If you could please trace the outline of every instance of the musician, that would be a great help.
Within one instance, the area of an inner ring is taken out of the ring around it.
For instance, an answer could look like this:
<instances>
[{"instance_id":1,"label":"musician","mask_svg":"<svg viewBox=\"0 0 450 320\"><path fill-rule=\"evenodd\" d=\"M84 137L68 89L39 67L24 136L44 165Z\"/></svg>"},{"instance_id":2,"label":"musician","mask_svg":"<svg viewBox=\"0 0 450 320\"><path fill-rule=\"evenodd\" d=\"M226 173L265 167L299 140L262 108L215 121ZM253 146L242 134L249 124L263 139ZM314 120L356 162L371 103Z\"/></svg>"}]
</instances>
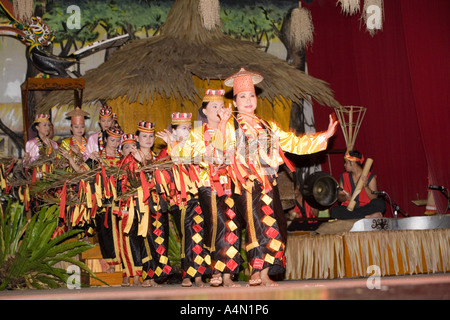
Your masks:
<instances>
[{"instance_id":1,"label":"musician","mask_svg":"<svg viewBox=\"0 0 450 320\"><path fill-rule=\"evenodd\" d=\"M377 195L372 193L373 191L377 191L377 184L376 177L373 173L369 172L367 176L362 176L364 159L363 155L358 150L349 150L344 157L344 164L345 172L340 175L338 197L338 201L342 205L331 208L330 217L337 219L351 219L374 218L378 218L382 217L385 210L385 204L383 199L377 197ZM357 183L360 178L363 179L363 187L359 195L355 198L356 202L354 210L352 211L347 210L347 207L355 190Z\"/></svg>"}]
</instances>

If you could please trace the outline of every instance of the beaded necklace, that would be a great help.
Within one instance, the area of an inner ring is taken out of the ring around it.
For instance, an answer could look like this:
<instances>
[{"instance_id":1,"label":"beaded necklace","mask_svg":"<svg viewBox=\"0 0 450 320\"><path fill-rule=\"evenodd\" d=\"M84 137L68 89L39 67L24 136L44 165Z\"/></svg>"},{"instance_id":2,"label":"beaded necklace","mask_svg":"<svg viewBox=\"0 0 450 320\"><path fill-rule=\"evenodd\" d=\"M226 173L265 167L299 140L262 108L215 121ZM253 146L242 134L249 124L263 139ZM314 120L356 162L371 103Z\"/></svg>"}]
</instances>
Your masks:
<instances>
[{"instance_id":1,"label":"beaded necklace","mask_svg":"<svg viewBox=\"0 0 450 320\"><path fill-rule=\"evenodd\" d=\"M72 136L70 140L70 145L77 145L79 149L82 154L85 152L87 143L87 140L83 135L81 144L76 140L74 136Z\"/></svg>"}]
</instances>

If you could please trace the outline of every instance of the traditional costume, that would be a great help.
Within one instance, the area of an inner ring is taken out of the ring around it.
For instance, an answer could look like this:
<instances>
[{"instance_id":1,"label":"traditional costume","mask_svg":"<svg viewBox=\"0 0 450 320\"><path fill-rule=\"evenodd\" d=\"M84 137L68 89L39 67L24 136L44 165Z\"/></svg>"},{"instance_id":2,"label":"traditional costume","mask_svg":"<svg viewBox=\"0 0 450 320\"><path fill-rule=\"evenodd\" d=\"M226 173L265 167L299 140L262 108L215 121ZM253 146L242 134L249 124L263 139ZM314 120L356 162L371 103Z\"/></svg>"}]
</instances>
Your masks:
<instances>
[{"instance_id":1,"label":"traditional costume","mask_svg":"<svg viewBox=\"0 0 450 320\"><path fill-rule=\"evenodd\" d=\"M104 148L104 138L102 134L102 131L94 133L88 139L85 151L83 154L83 160L86 161L90 156L92 152L99 152L103 150ZM99 117L102 118L113 118L113 115L112 108L106 105L103 105L100 111Z\"/></svg>"},{"instance_id":2,"label":"traditional costume","mask_svg":"<svg viewBox=\"0 0 450 320\"><path fill-rule=\"evenodd\" d=\"M137 214L140 212L145 212L144 208L138 209L144 205L137 196L131 196L129 199L125 200L125 204L119 204L118 208L119 224L118 222L119 234L119 242L122 264L122 277L133 277L142 275L142 269L144 262L148 260L147 251L145 247L145 235L139 235L140 227L139 223L143 217ZM131 154L130 154L122 160L121 167L128 173L122 177L119 193L124 194L130 189L129 180L135 173L136 167L136 162ZM122 134L121 146L132 144L136 145L137 142L134 134ZM127 284L121 284L124 286Z\"/></svg>"},{"instance_id":3,"label":"traditional costume","mask_svg":"<svg viewBox=\"0 0 450 320\"><path fill-rule=\"evenodd\" d=\"M96 205L99 209L95 215L95 229L97 234L102 255L104 260L111 266L122 263L119 240L120 241L119 227L117 215L113 213L113 206L109 206L114 202L114 191L110 189L113 187L105 172L104 167L120 167L122 160L122 156L119 150L115 150L115 156L108 155L104 147L99 153L101 163L89 158L83 166L84 170L89 170L98 165L102 165L102 171L98 173L94 182L90 185L91 190L95 190ZM112 137L120 139L123 133L122 130L111 128L106 130L107 134Z\"/></svg>"},{"instance_id":4,"label":"traditional costume","mask_svg":"<svg viewBox=\"0 0 450 320\"><path fill-rule=\"evenodd\" d=\"M144 246L146 250L146 258L143 264L143 269L142 277L144 281L147 280L164 281L172 272L172 268L168 257L169 241L169 236L168 205L165 199L161 195L163 193L161 184L157 184L149 190L145 190L144 185L142 192L144 193L139 204L136 208L141 222L138 233L145 238L144 242ZM150 149L151 155L143 155L143 163L136 161L133 163L138 169L154 161L158 160L158 156ZM138 131L148 133L154 133L155 129L155 124L151 122L142 121L138 123ZM139 177L142 183L147 186L155 177L146 176L142 170Z\"/></svg>"},{"instance_id":5,"label":"traditional costume","mask_svg":"<svg viewBox=\"0 0 450 320\"><path fill-rule=\"evenodd\" d=\"M197 170L193 166L181 163L175 154L173 154L173 160L175 164L172 171L177 179L177 184L181 190L176 189L175 193L171 197L172 203L170 211L174 218L174 220L181 238L181 259L182 277L191 279L209 273L209 265L211 261L208 250L204 246L204 234L205 227L204 216L198 200L198 188L189 188L188 180L192 183L188 174L185 174L190 170ZM176 126L183 124L191 124L192 113L181 113L177 112L172 114L171 125ZM178 148L183 148L185 140L178 145ZM187 183L181 187L180 183Z\"/></svg>"},{"instance_id":6,"label":"traditional costume","mask_svg":"<svg viewBox=\"0 0 450 320\"><path fill-rule=\"evenodd\" d=\"M204 240L204 246L209 250L211 257L211 268L214 273L229 273L234 275L239 273L239 265L243 262L240 254L241 224L237 215L232 193L233 186L226 165L224 165L223 141L220 136L220 132L205 123L201 126L194 128L184 146L173 152L185 163L193 162L198 171L199 181L198 197L205 221ZM207 90L202 102L223 101L225 90Z\"/></svg>"},{"instance_id":7,"label":"traditional costume","mask_svg":"<svg viewBox=\"0 0 450 320\"><path fill-rule=\"evenodd\" d=\"M58 149L58 144L54 141L50 139L50 145L45 145L41 139L40 140L39 135L37 137L28 141L25 146L25 152L29 153L30 159L27 164L31 163L37 160L41 155L45 155L49 156ZM44 122L50 123L50 116L47 114L37 114L33 123L34 124L38 124Z\"/></svg>"},{"instance_id":8,"label":"traditional costume","mask_svg":"<svg viewBox=\"0 0 450 320\"><path fill-rule=\"evenodd\" d=\"M63 139L61 143L60 147L68 151L78 165L81 165L82 162L84 162L83 155L86 150L87 140L83 134L80 142L73 136ZM85 112L78 107L73 110L67 113L66 117L71 119L71 125L85 125L85 118L89 116L89 113ZM77 148L78 152L75 152L72 150L73 146ZM68 170L72 172L72 169L69 165Z\"/></svg>"},{"instance_id":9,"label":"traditional costume","mask_svg":"<svg viewBox=\"0 0 450 320\"><path fill-rule=\"evenodd\" d=\"M247 256L253 273L269 267L269 274L275 274L283 272L286 264L284 252L287 238L286 223L276 182L278 166L284 162L293 170L293 165L284 157L284 152L299 154L309 154L324 150L327 146L326 134L320 133L298 137L294 133L281 130L275 123L263 120L252 114L256 125L248 124L242 115L238 114L236 118L228 121L226 133L227 153L226 158L232 162L233 172L238 187L235 191L234 198L239 215L243 217L246 229L245 236ZM225 85L232 87L235 96L241 92L255 92L255 85L263 80L263 76L257 73L248 71L242 68L239 72L226 79ZM235 154L228 153L235 150Z\"/></svg>"}]
</instances>

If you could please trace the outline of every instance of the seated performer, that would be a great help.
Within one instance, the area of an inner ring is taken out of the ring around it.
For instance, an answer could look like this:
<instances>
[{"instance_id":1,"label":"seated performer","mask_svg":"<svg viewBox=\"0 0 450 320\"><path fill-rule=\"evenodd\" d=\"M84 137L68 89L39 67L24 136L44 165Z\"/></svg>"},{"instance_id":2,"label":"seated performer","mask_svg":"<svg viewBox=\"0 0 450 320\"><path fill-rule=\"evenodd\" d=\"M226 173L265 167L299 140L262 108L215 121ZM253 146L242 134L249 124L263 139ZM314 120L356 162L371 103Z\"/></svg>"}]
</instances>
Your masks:
<instances>
[{"instance_id":1,"label":"seated performer","mask_svg":"<svg viewBox=\"0 0 450 320\"><path fill-rule=\"evenodd\" d=\"M383 199L377 197L372 191L377 191L377 186L376 177L373 173L369 173L367 177L361 177L363 166L364 158L361 153L355 150L351 150L346 153L344 157L344 167L346 172L342 173L340 177L339 186L341 188L338 192L338 201L342 205L331 208L330 217L337 219L352 219L373 218L382 217L382 215L385 210L385 204ZM360 177L364 182L362 190L356 198L356 204L353 211L346 210Z\"/></svg>"}]
</instances>

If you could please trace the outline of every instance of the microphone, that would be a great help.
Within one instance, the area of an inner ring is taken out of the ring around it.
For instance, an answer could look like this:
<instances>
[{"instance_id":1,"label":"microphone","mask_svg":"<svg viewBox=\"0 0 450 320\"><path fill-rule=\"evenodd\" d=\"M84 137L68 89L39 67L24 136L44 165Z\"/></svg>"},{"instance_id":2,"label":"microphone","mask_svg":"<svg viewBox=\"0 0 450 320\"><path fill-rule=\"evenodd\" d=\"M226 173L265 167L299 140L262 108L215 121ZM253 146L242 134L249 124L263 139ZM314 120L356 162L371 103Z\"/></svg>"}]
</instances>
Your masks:
<instances>
[{"instance_id":1,"label":"microphone","mask_svg":"<svg viewBox=\"0 0 450 320\"><path fill-rule=\"evenodd\" d=\"M436 190L441 191L445 190L445 187L443 186L429 185L428 189L429 188L431 190Z\"/></svg>"},{"instance_id":2,"label":"microphone","mask_svg":"<svg viewBox=\"0 0 450 320\"><path fill-rule=\"evenodd\" d=\"M372 194L379 195L386 195L386 192L384 191L371 191Z\"/></svg>"}]
</instances>

